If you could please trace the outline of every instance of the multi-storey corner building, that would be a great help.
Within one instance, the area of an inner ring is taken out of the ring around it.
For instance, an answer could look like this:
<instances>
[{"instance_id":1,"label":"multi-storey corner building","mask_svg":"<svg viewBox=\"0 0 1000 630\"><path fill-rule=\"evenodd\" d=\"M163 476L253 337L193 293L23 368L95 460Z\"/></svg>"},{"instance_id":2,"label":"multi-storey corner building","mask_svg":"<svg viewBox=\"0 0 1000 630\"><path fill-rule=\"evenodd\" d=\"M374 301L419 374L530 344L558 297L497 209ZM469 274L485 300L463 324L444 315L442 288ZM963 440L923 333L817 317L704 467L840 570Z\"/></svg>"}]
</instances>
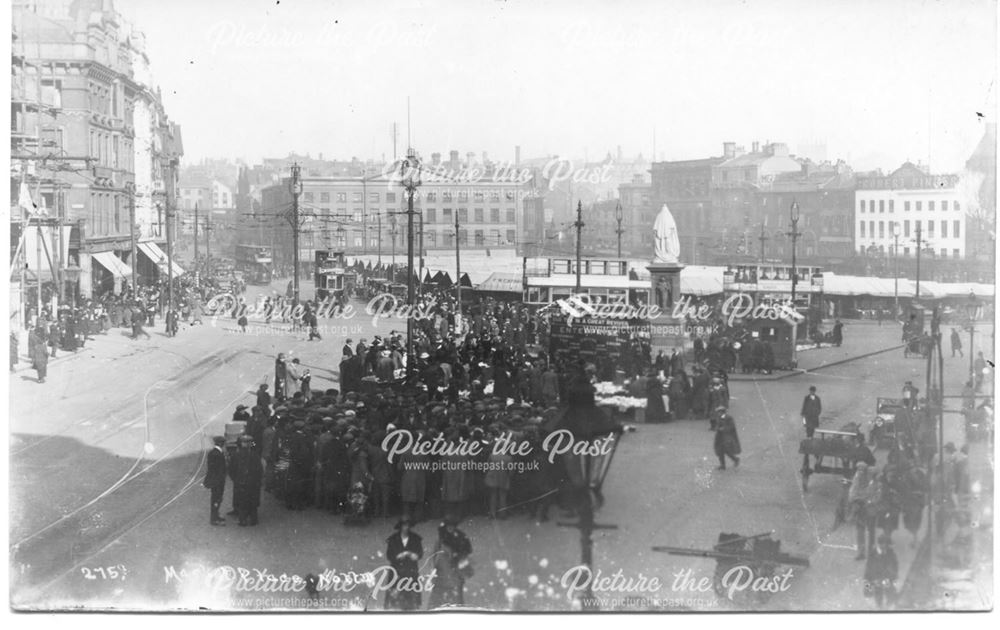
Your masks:
<instances>
[{"instance_id":1,"label":"multi-storey corner building","mask_svg":"<svg viewBox=\"0 0 1000 630\"><path fill-rule=\"evenodd\" d=\"M34 203L48 208L48 233L41 239L50 244L54 259L35 275L51 283L53 269L63 282L69 299L116 291L131 277L130 261L133 232L142 245L136 267L140 277L151 283L158 277L165 232L168 188L177 184L171 173L183 150L179 128L167 119L158 89L153 86L142 34L122 19L109 0L29 0L13 4L11 158L15 168L12 190L16 191L26 182ZM12 198L12 221L19 235L28 217ZM55 283L46 289L59 294ZM133 202L135 222L129 222Z\"/></svg>"}]
</instances>

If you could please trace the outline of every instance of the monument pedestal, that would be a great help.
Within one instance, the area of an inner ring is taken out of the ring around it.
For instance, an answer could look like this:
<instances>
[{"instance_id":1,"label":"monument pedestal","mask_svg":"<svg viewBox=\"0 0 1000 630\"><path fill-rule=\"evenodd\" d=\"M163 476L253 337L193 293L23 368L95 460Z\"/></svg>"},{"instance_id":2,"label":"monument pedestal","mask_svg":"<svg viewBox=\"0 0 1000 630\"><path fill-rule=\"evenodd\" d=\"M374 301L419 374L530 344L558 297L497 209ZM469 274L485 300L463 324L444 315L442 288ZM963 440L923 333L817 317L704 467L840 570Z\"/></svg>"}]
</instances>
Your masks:
<instances>
[{"instance_id":1,"label":"monument pedestal","mask_svg":"<svg viewBox=\"0 0 1000 630\"><path fill-rule=\"evenodd\" d=\"M651 353L654 358L661 349L667 357L675 347L682 352L689 344L685 331L685 322L683 318L673 316L674 304L681 298L681 283L680 272L685 266L678 262L665 262L655 261L646 266L650 273L652 291L651 295L652 303L659 307L659 315L650 321L650 337Z\"/></svg>"}]
</instances>

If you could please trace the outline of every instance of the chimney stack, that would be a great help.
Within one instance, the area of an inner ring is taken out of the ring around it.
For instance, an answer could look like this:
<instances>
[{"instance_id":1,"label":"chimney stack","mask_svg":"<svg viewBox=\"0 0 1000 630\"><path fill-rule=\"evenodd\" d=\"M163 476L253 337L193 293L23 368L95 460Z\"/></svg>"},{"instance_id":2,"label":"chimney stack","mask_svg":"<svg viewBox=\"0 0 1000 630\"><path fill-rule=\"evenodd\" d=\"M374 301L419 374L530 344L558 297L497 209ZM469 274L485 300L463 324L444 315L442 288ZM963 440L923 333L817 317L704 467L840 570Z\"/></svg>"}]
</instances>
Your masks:
<instances>
[{"instance_id":1,"label":"chimney stack","mask_svg":"<svg viewBox=\"0 0 1000 630\"><path fill-rule=\"evenodd\" d=\"M435 152L431 154L432 160L432 165L435 166L439 166L440 164L441 153L439 152Z\"/></svg>"},{"instance_id":2,"label":"chimney stack","mask_svg":"<svg viewBox=\"0 0 1000 630\"><path fill-rule=\"evenodd\" d=\"M758 153L760 148L760 144L759 141L753 141L752 146L752 153Z\"/></svg>"},{"instance_id":3,"label":"chimney stack","mask_svg":"<svg viewBox=\"0 0 1000 630\"><path fill-rule=\"evenodd\" d=\"M723 146L724 148L724 153L723 157L727 159L731 159L736 157L736 146L735 142L724 142Z\"/></svg>"},{"instance_id":4,"label":"chimney stack","mask_svg":"<svg viewBox=\"0 0 1000 630\"><path fill-rule=\"evenodd\" d=\"M459 152L456 150L451 150L450 153L449 165L451 169L455 169L460 166L459 157Z\"/></svg>"}]
</instances>

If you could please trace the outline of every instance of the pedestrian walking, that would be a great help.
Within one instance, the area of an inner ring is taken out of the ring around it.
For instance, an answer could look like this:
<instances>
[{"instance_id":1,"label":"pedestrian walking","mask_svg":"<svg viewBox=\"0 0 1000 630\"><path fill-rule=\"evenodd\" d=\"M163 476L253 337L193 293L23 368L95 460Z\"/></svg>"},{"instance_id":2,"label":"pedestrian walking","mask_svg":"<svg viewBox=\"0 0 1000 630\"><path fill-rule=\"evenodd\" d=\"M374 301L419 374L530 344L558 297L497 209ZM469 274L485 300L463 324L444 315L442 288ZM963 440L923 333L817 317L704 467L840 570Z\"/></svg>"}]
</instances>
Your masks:
<instances>
[{"instance_id":1,"label":"pedestrian walking","mask_svg":"<svg viewBox=\"0 0 1000 630\"><path fill-rule=\"evenodd\" d=\"M961 339L958 330L952 327L950 336L951 356L954 358L957 351L960 357L964 357Z\"/></svg>"},{"instance_id":2,"label":"pedestrian walking","mask_svg":"<svg viewBox=\"0 0 1000 630\"><path fill-rule=\"evenodd\" d=\"M832 339L835 346L840 347L843 341L843 326L842 322L838 319L835 323L832 333Z\"/></svg>"},{"instance_id":3,"label":"pedestrian walking","mask_svg":"<svg viewBox=\"0 0 1000 630\"><path fill-rule=\"evenodd\" d=\"M812 438L815 430L819 426L822 409L821 399L816 393L817 390L815 386L809 386L809 394L804 397L800 413L806 433L806 438Z\"/></svg>"},{"instance_id":4,"label":"pedestrian walking","mask_svg":"<svg viewBox=\"0 0 1000 630\"><path fill-rule=\"evenodd\" d=\"M37 326L33 328L29 334L29 352L32 362L32 367L37 371L37 383L44 383L47 375L47 365L49 356L45 338L43 333Z\"/></svg>"},{"instance_id":5,"label":"pedestrian walking","mask_svg":"<svg viewBox=\"0 0 1000 630\"><path fill-rule=\"evenodd\" d=\"M726 409L722 408L716 423L716 428L714 440L714 449L720 463L718 470L726 470L725 458L729 457L733 462L734 467L739 467L741 447L734 418L729 414Z\"/></svg>"},{"instance_id":6,"label":"pedestrian walking","mask_svg":"<svg viewBox=\"0 0 1000 630\"><path fill-rule=\"evenodd\" d=\"M279 402L286 400L287 395L285 386L287 374L287 366L283 352L279 353L275 361L275 392L274 396L276 401Z\"/></svg>"},{"instance_id":7,"label":"pedestrian walking","mask_svg":"<svg viewBox=\"0 0 1000 630\"><path fill-rule=\"evenodd\" d=\"M864 585L865 595L874 598L877 607L881 609L895 600L896 593L895 582L898 576L898 561L891 545L891 537L885 534L880 535L867 560L864 576Z\"/></svg>"},{"instance_id":8,"label":"pedestrian walking","mask_svg":"<svg viewBox=\"0 0 1000 630\"><path fill-rule=\"evenodd\" d=\"M202 485L211 491L210 498L210 525L225 526L226 522L218 513L221 506L225 487L227 468L226 457L224 451L225 440L223 436L215 436L213 440L214 446L209 452L207 458L207 471Z\"/></svg>"}]
</instances>

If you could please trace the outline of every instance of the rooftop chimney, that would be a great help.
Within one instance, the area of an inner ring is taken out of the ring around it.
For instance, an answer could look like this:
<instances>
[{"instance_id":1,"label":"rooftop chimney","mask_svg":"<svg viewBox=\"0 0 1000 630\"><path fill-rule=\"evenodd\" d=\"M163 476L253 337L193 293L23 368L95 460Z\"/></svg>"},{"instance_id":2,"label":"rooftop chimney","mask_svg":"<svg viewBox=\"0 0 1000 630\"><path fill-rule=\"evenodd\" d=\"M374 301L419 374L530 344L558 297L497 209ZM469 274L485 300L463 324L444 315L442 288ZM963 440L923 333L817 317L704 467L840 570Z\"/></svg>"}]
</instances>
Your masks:
<instances>
[{"instance_id":1,"label":"rooftop chimney","mask_svg":"<svg viewBox=\"0 0 1000 630\"><path fill-rule=\"evenodd\" d=\"M752 153L758 153L760 148L760 144L759 141L753 141L752 146Z\"/></svg>"},{"instance_id":2,"label":"rooftop chimney","mask_svg":"<svg viewBox=\"0 0 1000 630\"><path fill-rule=\"evenodd\" d=\"M451 150L450 153L449 166L453 169L457 168L460 164L459 159L459 152L456 150Z\"/></svg>"},{"instance_id":3,"label":"rooftop chimney","mask_svg":"<svg viewBox=\"0 0 1000 630\"><path fill-rule=\"evenodd\" d=\"M724 158L729 159L735 158L736 154L736 146L735 142L724 142L723 146L724 148Z\"/></svg>"}]
</instances>

